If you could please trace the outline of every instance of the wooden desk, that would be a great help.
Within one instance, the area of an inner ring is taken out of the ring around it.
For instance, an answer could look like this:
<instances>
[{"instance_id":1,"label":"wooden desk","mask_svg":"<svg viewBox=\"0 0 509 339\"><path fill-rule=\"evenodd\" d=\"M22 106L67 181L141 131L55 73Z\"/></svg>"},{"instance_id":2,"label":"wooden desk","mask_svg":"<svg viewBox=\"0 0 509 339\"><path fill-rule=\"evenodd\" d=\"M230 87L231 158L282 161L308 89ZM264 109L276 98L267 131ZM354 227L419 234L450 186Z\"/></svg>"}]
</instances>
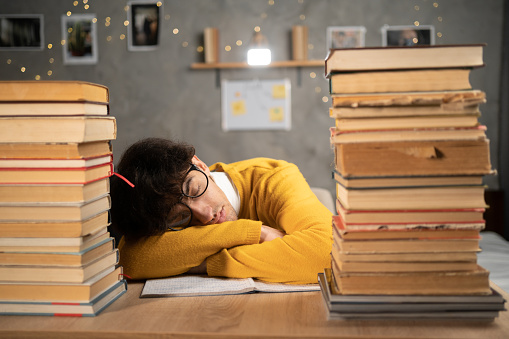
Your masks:
<instances>
[{"instance_id":1,"label":"wooden desk","mask_svg":"<svg viewBox=\"0 0 509 339\"><path fill-rule=\"evenodd\" d=\"M131 282L126 293L98 316L90 318L28 316L0 316L0 338L55 338L90 339L95 338L177 338L181 337L202 338L285 338L289 337L312 338L423 338L509 338L509 312L500 312L500 316L494 322L433 320L352 320L327 320L325 308L320 292L273 294L256 294L225 296L139 299L139 295L144 283L138 282ZM502 292L505 298L509 300L508 293Z\"/></svg>"}]
</instances>

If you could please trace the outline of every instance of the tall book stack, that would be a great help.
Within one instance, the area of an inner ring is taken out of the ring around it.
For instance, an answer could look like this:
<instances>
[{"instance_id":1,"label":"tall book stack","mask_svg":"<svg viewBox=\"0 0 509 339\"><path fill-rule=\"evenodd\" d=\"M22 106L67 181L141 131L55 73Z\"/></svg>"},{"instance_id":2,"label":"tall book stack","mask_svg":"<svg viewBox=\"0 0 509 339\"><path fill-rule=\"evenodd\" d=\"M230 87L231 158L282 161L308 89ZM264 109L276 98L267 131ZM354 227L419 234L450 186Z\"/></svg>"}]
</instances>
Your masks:
<instances>
[{"instance_id":1,"label":"tall book stack","mask_svg":"<svg viewBox=\"0 0 509 339\"><path fill-rule=\"evenodd\" d=\"M483 66L483 45L433 46L342 49L331 50L325 62L325 69L330 85L332 104L330 115L336 122L330 130L331 145L334 151L337 215L333 216L333 231L332 268L320 276L323 294L332 317L355 318L394 317L442 318L447 317L493 319L504 306L504 299L490 286L489 272L477 264L480 234L485 224L483 213L487 207L484 198L483 176L490 174L489 142L485 133L486 128L479 123L480 105L485 102L485 93L471 88L468 76L474 68Z\"/></svg>"},{"instance_id":2,"label":"tall book stack","mask_svg":"<svg viewBox=\"0 0 509 339\"><path fill-rule=\"evenodd\" d=\"M95 316L125 292L126 284L121 275L122 267L118 266L118 252L108 231L110 202L109 189L109 176L113 173L111 141L116 138L116 121L109 113L109 90L104 86L83 82L45 81L2 81L0 85L0 315L40 315Z\"/></svg>"}]
</instances>

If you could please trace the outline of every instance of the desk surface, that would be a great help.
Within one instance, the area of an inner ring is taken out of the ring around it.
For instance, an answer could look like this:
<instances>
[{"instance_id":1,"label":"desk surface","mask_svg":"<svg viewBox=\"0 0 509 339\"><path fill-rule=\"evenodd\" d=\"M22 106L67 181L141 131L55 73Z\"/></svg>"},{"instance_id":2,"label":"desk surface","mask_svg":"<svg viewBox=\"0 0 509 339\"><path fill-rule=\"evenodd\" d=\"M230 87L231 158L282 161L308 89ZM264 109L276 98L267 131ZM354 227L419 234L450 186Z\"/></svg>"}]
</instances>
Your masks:
<instances>
[{"instance_id":1,"label":"desk surface","mask_svg":"<svg viewBox=\"0 0 509 339\"><path fill-rule=\"evenodd\" d=\"M180 337L207 338L283 338L290 337L313 338L372 338L376 337L391 338L509 338L509 312L504 311L492 322L473 321L427 320L327 320L327 314L320 292L290 293L273 294L265 293L225 296L166 298L139 298L143 282L130 282L126 293L96 317L87 318L30 316L0 316L0 337L17 338L33 338L42 337L79 339L84 338L151 338L155 335L159 338L176 338ZM509 301L509 295L502 291L505 298Z\"/></svg>"}]
</instances>

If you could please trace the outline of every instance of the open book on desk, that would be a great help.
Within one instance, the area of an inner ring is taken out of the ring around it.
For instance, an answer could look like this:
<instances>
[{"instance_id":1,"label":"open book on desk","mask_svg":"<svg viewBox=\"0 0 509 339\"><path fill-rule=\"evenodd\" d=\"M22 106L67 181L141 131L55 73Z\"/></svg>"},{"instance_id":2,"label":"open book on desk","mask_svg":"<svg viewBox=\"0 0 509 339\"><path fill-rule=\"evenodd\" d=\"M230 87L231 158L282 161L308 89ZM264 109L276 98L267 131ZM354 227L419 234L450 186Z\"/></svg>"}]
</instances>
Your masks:
<instances>
[{"instance_id":1,"label":"open book on desk","mask_svg":"<svg viewBox=\"0 0 509 339\"><path fill-rule=\"evenodd\" d=\"M212 277L200 275L183 275L179 276L157 279L150 279L146 281L141 293L140 297L167 297L200 296L225 295L261 292L276 292L280 293L285 292L297 292L320 291L319 284L311 284L301 285L277 283L270 283L264 282L250 278L240 279Z\"/></svg>"}]
</instances>

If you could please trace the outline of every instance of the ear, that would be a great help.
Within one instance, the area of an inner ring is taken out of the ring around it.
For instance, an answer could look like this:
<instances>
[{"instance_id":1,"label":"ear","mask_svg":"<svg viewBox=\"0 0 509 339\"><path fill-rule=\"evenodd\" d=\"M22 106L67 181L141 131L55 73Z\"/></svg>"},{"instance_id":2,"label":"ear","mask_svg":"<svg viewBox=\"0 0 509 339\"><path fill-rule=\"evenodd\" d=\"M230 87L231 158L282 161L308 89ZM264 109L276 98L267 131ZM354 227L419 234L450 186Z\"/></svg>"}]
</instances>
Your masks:
<instances>
[{"instance_id":1,"label":"ear","mask_svg":"<svg viewBox=\"0 0 509 339\"><path fill-rule=\"evenodd\" d=\"M192 163L195 165L209 176L210 176L210 171L207 165L202 161L195 155L194 155L192 159Z\"/></svg>"}]
</instances>

